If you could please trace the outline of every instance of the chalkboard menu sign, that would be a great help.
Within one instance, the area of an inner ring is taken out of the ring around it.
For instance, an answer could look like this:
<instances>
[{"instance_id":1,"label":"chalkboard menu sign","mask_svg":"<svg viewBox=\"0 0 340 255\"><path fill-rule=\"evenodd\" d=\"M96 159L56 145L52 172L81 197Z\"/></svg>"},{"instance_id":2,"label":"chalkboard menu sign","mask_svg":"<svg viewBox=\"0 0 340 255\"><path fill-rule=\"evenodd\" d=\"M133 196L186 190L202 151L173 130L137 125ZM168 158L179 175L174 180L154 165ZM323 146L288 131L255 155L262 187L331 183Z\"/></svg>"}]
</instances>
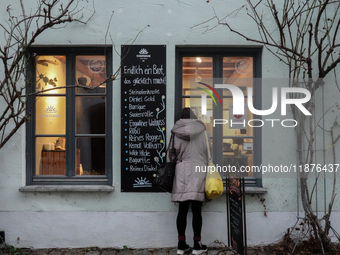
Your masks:
<instances>
[{"instance_id":1,"label":"chalkboard menu sign","mask_svg":"<svg viewBox=\"0 0 340 255\"><path fill-rule=\"evenodd\" d=\"M160 191L152 187L153 180L158 168L165 161L166 145L165 129L166 123L166 45L123 45L121 51L121 159L121 192L153 192Z\"/></svg>"},{"instance_id":2,"label":"chalkboard menu sign","mask_svg":"<svg viewBox=\"0 0 340 255\"><path fill-rule=\"evenodd\" d=\"M245 254L246 241L245 232L245 216L244 209L245 211L244 204L244 178L235 178L231 177L228 179L229 183L229 192L227 197L229 204L229 230L230 228L229 237L229 241L232 247L241 255Z\"/></svg>"}]
</instances>

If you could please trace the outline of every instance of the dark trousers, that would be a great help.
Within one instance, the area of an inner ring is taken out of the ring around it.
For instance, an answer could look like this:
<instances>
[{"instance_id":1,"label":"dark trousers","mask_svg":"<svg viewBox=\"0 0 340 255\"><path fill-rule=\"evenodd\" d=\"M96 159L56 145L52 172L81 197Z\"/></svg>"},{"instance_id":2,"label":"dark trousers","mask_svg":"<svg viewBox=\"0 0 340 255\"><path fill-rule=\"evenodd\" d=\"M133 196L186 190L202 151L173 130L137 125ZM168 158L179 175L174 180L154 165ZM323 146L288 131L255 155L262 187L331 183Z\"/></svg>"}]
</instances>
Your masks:
<instances>
[{"instance_id":1,"label":"dark trousers","mask_svg":"<svg viewBox=\"0 0 340 255\"><path fill-rule=\"evenodd\" d=\"M190 203L191 204L192 214L193 214L192 221L192 225L194 236L195 237L200 237L201 235L202 223L202 216L201 211L203 202L199 201L182 201L184 202L179 202L179 208L176 223L178 232L178 236L185 236L185 232L187 223L187 216L189 208Z\"/></svg>"}]
</instances>

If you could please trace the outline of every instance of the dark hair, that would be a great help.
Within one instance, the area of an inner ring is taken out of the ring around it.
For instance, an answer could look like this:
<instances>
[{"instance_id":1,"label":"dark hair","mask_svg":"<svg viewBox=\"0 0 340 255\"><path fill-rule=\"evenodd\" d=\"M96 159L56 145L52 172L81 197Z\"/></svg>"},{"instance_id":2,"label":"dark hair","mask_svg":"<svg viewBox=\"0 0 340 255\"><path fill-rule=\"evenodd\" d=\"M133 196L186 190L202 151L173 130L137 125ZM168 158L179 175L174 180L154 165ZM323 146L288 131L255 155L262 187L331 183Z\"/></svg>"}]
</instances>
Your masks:
<instances>
[{"instance_id":1,"label":"dark hair","mask_svg":"<svg viewBox=\"0 0 340 255\"><path fill-rule=\"evenodd\" d=\"M183 108L180 114L180 119L197 119L197 117L193 111L192 112L191 108L186 107L184 108Z\"/></svg>"}]
</instances>

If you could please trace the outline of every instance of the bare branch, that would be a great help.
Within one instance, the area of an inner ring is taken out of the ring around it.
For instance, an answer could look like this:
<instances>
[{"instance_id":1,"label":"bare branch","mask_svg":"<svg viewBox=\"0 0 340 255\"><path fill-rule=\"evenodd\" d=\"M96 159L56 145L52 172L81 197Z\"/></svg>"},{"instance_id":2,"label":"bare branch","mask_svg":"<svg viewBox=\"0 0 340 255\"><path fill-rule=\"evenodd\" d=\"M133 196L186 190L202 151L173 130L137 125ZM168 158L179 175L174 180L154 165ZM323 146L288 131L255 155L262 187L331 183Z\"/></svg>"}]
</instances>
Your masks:
<instances>
[{"instance_id":1,"label":"bare branch","mask_svg":"<svg viewBox=\"0 0 340 255\"><path fill-rule=\"evenodd\" d=\"M199 24L201 26L216 20L217 24L212 29L219 25L225 25L232 32L248 41L262 45L278 59L288 66L289 77L294 80L301 79L305 82L302 86L310 91L312 100L305 105L309 111L315 113L315 99L316 91L320 86L324 86L323 79L333 70L336 78L335 68L340 62L340 57L335 57L333 53L336 47L340 47L338 33L340 26L340 20L337 15L340 9L340 0L315 0L305 1L301 4L296 5L293 0L287 0L275 2L271 0L266 0L266 4L261 0L253 4L250 0L246 0L250 10L247 15L258 30L258 37L249 35L234 28L231 20L218 18L215 12L212 18ZM328 231L331 227L329 220L335 197L335 181L333 181L333 190L327 213L324 218L326 223L324 228L316 216L311 205L317 179L312 190L308 190L308 172L302 172L300 178L300 192L303 207L306 214L305 221L310 224L310 237L320 241L325 251L330 251ZM328 109L318 121L308 118L292 107L293 118L300 124L295 128L297 139L298 164L310 164L314 162L315 156L314 144L320 122L330 109ZM332 136L333 145L340 140L340 135L336 137ZM268 21L268 16L263 20L264 15L270 15L274 21ZM265 6L267 12L263 13L263 9L260 10L259 6ZM313 70L314 62L318 65L317 71ZM336 81L336 86L340 92L340 87ZM289 86L296 86L292 82ZM328 15L332 10L332 16Z\"/></svg>"},{"instance_id":2,"label":"bare branch","mask_svg":"<svg viewBox=\"0 0 340 255\"><path fill-rule=\"evenodd\" d=\"M104 43L106 44L106 42L109 30L110 26L113 16L114 12L112 11L108 24L106 32L105 37Z\"/></svg>"},{"instance_id":3,"label":"bare branch","mask_svg":"<svg viewBox=\"0 0 340 255\"><path fill-rule=\"evenodd\" d=\"M85 24L94 14L95 10L92 13L91 17L86 21L82 21L81 8L78 7L79 0L70 0L63 2L64 6L59 7L60 0L44 1L46 0L39 1L36 10L32 11L28 14L25 9L25 0L20 0L21 16L16 16L11 13L11 8L7 6L8 22L0 24L0 28L3 28L5 44L0 45L0 58L4 75L0 82L0 95L5 106L0 114L0 150L14 134L25 122L28 118L24 114L27 98L32 93L26 92L26 83L20 84L20 82L25 73L28 58L27 53L28 48L33 44L37 37L41 35L46 30L61 25L76 22ZM9 124L14 125L14 128L7 132L7 128ZM35 24L35 29L31 26Z\"/></svg>"},{"instance_id":4,"label":"bare branch","mask_svg":"<svg viewBox=\"0 0 340 255\"><path fill-rule=\"evenodd\" d=\"M82 88L86 90L94 90L106 83L112 81L116 79L116 77L115 75L111 75L111 76L106 78L105 80L94 86L78 85L80 84L72 85L60 86L47 89L37 91L26 95L22 95L21 97L25 97L37 95L51 91L53 91L61 89L78 88Z\"/></svg>"}]
</instances>

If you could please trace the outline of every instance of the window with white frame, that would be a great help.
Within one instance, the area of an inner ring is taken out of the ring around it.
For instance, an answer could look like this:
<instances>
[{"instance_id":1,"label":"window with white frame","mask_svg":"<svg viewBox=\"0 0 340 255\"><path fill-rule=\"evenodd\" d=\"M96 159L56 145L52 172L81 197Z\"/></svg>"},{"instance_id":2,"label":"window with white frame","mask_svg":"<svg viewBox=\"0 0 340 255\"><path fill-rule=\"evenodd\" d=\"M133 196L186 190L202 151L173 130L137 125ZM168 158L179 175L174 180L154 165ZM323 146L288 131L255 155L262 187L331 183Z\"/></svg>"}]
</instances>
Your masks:
<instances>
[{"instance_id":1,"label":"window with white frame","mask_svg":"<svg viewBox=\"0 0 340 255\"><path fill-rule=\"evenodd\" d=\"M29 95L27 105L27 114L32 117L27 124L26 154L27 170L27 185L40 184L99 184L112 185L112 165L112 81L102 83L112 74L112 47L32 47L29 51L29 63L27 73L27 81L29 85Z\"/></svg>"}]
</instances>

